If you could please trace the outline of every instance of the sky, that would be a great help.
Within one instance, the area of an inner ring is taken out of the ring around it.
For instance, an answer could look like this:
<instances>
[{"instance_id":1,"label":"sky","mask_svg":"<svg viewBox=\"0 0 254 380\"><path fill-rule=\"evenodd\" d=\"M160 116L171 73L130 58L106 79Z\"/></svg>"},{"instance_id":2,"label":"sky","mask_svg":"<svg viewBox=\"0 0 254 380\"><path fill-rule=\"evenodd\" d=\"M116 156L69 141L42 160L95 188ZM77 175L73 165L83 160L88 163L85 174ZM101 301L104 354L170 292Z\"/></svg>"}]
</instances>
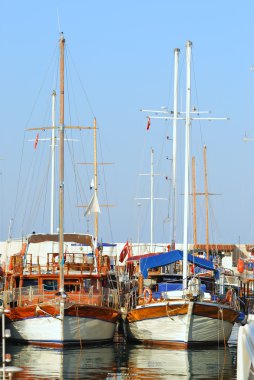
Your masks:
<instances>
[{"instance_id":1,"label":"sky","mask_svg":"<svg viewBox=\"0 0 254 380\"><path fill-rule=\"evenodd\" d=\"M185 111L186 71L185 46L187 39L193 42L192 57L191 105L202 111L211 111L212 117L229 117L228 121L193 121L191 128L190 156L196 159L197 192L204 192L203 146L207 146L207 166L209 197L209 242L214 243L237 244L254 244L254 144L254 72L250 69L254 62L253 1L185 0L131 0L125 1L107 0L71 0L17 1L9 0L0 2L1 69L0 74L1 91L0 166L0 239L5 240L9 236L18 237L33 232L49 232L50 220L50 149L49 134L41 131L38 147L34 149L33 142L37 132L24 132L28 128L38 128L51 124L51 94L54 88L58 94L58 43L60 32L64 33L66 41L66 125L92 125L95 116L98 128L98 160L113 164L100 166L98 195L100 204L112 204L110 208L102 207L99 216L99 239L113 242L150 242L150 202L139 198L150 198L150 176L140 176L150 172L150 151L154 149L154 171L159 175L154 177L155 196L165 200L154 200L154 243L170 243L172 236L172 121L152 120L149 131L145 130L148 114L139 109L173 109L174 48L180 48L179 69L179 109ZM79 165L80 162L93 162L92 137L90 132L73 131L66 137L65 214L65 232L93 232L93 219L84 217L84 208L76 206L88 204L92 194L89 187L92 174L92 165ZM183 210L185 125L179 121L177 136L177 200L176 241L181 243L183 239ZM205 243L205 209L204 196L199 196L197 204L197 222L198 242ZM189 241L192 242L193 223L190 216ZM243 142L245 134L251 141ZM74 175L68 174L74 168ZM57 209L55 227L57 229Z\"/></svg>"}]
</instances>

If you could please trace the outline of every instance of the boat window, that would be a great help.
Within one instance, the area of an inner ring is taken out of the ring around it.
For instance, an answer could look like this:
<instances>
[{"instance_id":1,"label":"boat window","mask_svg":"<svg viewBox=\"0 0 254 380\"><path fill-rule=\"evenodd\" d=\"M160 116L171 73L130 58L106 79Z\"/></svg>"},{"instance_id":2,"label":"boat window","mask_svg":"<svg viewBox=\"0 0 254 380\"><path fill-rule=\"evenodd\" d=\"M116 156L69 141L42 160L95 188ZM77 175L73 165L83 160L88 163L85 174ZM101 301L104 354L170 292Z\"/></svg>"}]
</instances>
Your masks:
<instances>
[{"instance_id":1,"label":"boat window","mask_svg":"<svg viewBox=\"0 0 254 380\"><path fill-rule=\"evenodd\" d=\"M58 287L57 280L43 280L43 287L45 291L54 291L58 289Z\"/></svg>"},{"instance_id":2,"label":"boat window","mask_svg":"<svg viewBox=\"0 0 254 380\"><path fill-rule=\"evenodd\" d=\"M64 288L65 292L76 292L80 291L80 283L76 280L67 280L66 282L65 280Z\"/></svg>"},{"instance_id":3,"label":"boat window","mask_svg":"<svg viewBox=\"0 0 254 380\"><path fill-rule=\"evenodd\" d=\"M38 286L38 279L34 279L30 278L26 279L24 277L23 282L23 287L32 286Z\"/></svg>"}]
</instances>

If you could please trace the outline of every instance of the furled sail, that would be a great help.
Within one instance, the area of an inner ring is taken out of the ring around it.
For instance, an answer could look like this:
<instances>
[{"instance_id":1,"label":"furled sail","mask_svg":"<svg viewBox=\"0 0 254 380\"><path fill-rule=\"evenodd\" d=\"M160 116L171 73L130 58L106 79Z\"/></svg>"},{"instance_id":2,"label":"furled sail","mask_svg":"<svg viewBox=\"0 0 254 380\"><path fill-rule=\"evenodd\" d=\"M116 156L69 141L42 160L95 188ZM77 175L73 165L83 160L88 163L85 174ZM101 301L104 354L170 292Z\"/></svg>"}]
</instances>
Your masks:
<instances>
[{"instance_id":1,"label":"furled sail","mask_svg":"<svg viewBox=\"0 0 254 380\"><path fill-rule=\"evenodd\" d=\"M85 212L85 216L88 215L90 215L92 213L100 213L100 209L98 200L97 193L95 192L92 197L90 202Z\"/></svg>"}]
</instances>

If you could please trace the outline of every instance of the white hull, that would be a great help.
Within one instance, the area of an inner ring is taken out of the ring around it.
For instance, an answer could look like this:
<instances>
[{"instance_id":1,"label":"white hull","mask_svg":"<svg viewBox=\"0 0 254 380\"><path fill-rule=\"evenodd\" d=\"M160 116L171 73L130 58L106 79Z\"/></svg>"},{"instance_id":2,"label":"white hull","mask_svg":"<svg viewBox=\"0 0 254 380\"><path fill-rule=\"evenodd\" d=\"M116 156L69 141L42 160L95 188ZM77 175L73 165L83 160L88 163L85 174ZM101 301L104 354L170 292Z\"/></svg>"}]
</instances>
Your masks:
<instances>
[{"instance_id":1,"label":"white hull","mask_svg":"<svg viewBox=\"0 0 254 380\"><path fill-rule=\"evenodd\" d=\"M189 343L199 343L219 342L228 341L232 331L233 326L231 322L221 320L204 317L196 316L192 316L191 321L191 325L189 329L189 340L188 338Z\"/></svg>"},{"instance_id":2,"label":"white hull","mask_svg":"<svg viewBox=\"0 0 254 380\"><path fill-rule=\"evenodd\" d=\"M216 309L220 310L218 305L214 304L189 302L189 303L183 303L171 304L172 309L168 311L166 303L151 304L147 305L143 308L138 308L127 313L127 322L126 326L128 338L151 343L161 343L170 345L187 347L189 345L224 342L229 339L233 326L230 308L220 306L223 311L225 318L216 317ZM178 314L178 308L186 306L186 313L182 312ZM209 308L213 308L211 314ZM204 310L203 315L199 314ZM175 307L175 312L171 311Z\"/></svg>"},{"instance_id":3,"label":"white hull","mask_svg":"<svg viewBox=\"0 0 254 380\"><path fill-rule=\"evenodd\" d=\"M173 321L167 317L163 317L163 318L139 321L128 324L128 330L127 328L129 338L141 341L153 341L158 343L167 341L170 342L176 342L183 343L185 340L186 332L186 328L187 316L177 316Z\"/></svg>"},{"instance_id":4,"label":"white hull","mask_svg":"<svg viewBox=\"0 0 254 380\"><path fill-rule=\"evenodd\" d=\"M11 337L13 340L24 341L31 343L60 345L65 344L77 344L81 342L93 342L100 341L100 342L113 340L116 325L117 324L97 319L83 318L68 316L64 316L63 322L60 317L48 317L39 317L12 322L8 327L11 331Z\"/></svg>"},{"instance_id":5,"label":"white hull","mask_svg":"<svg viewBox=\"0 0 254 380\"><path fill-rule=\"evenodd\" d=\"M8 315L6 324L11 331L11 339L18 341L42 345L59 346L80 344L82 343L105 342L112 341L115 333L116 323L120 316L119 312L113 309L91 305L80 305L76 304L66 309L64 303L60 302L59 307L51 307L45 304L39 307L35 305L24 307L18 307L11 309Z\"/></svg>"},{"instance_id":6,"label":"white hull","mask_svg":"<svg viewBox=\"0 0 254 380\"><path fill-rule=\"evenodd\" d=\"M225 342L229 339L232 329L232 324L228 322L224 322L201 317L195 317L191 318L192 327L191 328L187 326L187 318L185 317L179 316L173 321L166 317L155 320L151 320L131 323L128 328L128 336L132 339L143 341L151 341L159 343L161 342L189 344L202 343L209 343L218 341L222 342L225 336ZM185 338L189 335L188 340Z\"/></svg>"},{"instance_id":7,"label":"white hull","mask_svg":"<svg viewBox=\"0 0 254 380\"><path fill-rule=\"evenodd\" d=\"M247 324L244 326L240 326L239 331L237 345L237 380L250 380L254 378L253 372L254 364L254 326L253 322Z\"/></svg>"}]
</instances>

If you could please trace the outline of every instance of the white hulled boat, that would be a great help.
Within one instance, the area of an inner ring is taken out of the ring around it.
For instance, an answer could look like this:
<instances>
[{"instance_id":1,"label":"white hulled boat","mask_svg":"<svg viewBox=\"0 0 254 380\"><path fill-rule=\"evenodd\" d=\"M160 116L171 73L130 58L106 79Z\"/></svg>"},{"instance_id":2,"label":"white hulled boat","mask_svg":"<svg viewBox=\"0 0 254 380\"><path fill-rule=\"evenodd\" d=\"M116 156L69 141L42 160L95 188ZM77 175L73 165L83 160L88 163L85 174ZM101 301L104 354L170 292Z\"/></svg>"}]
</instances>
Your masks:
<instances>
[{"instance_id":1,"label":"white hulled boat","mask_svg":"<svg viewBox=\"0 0 254 380\"><path fill-rule=\"evenodd\" d=\"M108 275L110 268L109 256L103 256L101 250L97 248L97 239L89 235L64 233L64 130L71 127L65 127L64 120L64 53L65 39L61 33L60 45L60 120L58 129L59 133L59 234L33 234L24 239L19 253L13 255L6 260L7 265L5 269L5 284L2 296L5 309L9 310L7 317L7 323L10 330L12 339L33 344L62 346L66 345L113 341L117 321L120 317L117 290L109 287ZM85 127L78 127L78 129L88 129ZM96 123L92 129L96 129Z\"/></svg>"},{"instance_id":2,"label":"white hulled boat","mask_svg":"<svg viewBox=\"0 0 254 380\"><path fill-rule=\"evenodd\" d=\"M126 318L126 330L129 338L147 343L166 344L174 347L185 348L192 345L197 345L225 343L229 338L235 321L239 314L235 306L234 298L231 291L220 301L214 300L200 288L200 277L196 276L191 278L188 272L188 262L204 268L210 271L215 271L213 263L188 254L188 238L189 226L188 222L189 196L189 131L191 123L191 109L190 105L191 85L191 75L190 68L192 43L187 40L186 49L187 70L186 81L186 112L184 117L186 126L185 165L184 213L184 247L183 252L175 250L144 258L140 260L141 274L139 278L138 294L134 292L129 301ZM182 261L181 276L181 287L174 288L175 284L169 283L165 280L159 282L154 280L153 287L143 289L143 278L153 278L153 274L148 275L148 269L165 267ZM174 117L165 117L174 120L179 117L177 111Z\"/></svg>"}]
</instances>

